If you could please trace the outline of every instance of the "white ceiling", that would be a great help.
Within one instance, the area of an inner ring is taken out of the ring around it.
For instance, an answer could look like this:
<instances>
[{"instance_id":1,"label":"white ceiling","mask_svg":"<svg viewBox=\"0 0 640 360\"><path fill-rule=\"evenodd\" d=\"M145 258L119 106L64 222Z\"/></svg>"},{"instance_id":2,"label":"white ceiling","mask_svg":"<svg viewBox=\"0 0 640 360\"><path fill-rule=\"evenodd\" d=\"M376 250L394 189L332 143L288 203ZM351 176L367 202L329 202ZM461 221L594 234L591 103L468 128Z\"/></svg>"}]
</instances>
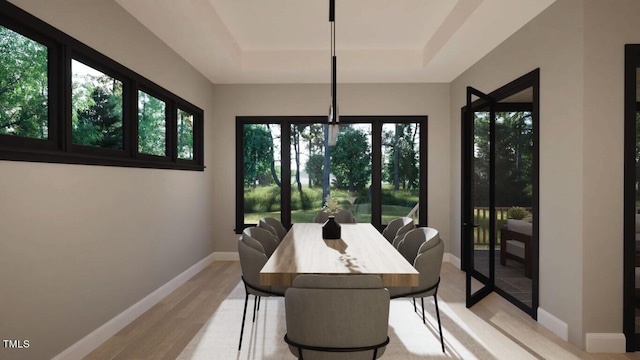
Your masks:
<instances>
[{"instance_id":1,"label":"white ceiling","mask_svg":"<svg viewBox=\"0 0 640 360\"><path fill-rule=\"evenodd\" d=\"M114 0L214 83L330 83L330 24L328 20L328 0ZM554 0L336 0L336 48L338 68L338 83L371 83L450 82L550 5Z\"/></svg>"}]
</instances>

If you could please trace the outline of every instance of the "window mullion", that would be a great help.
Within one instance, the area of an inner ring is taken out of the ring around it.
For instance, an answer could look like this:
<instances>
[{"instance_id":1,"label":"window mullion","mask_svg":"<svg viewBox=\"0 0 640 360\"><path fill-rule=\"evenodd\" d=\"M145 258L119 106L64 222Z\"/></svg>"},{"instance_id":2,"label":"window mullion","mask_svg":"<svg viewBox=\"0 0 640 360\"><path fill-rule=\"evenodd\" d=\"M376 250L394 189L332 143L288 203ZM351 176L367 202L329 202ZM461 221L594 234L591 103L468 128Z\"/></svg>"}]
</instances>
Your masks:
<instances>
[{"instance_id":1,"label":"window mullion","mask_svg":"<svg viewBox=\"0 0 640 360\"><path fill-rule=\"evenodd\" d=\"M71 46L63 46L63 56L62 54L63 61L61 74L64 78L60 82L60 86L65 90L60 93L65 95L61 100L64 105L62 108L64 116L61 119L61 132L62 136L61 139L63 152L69 152L72 145L72 70L71 66L72 58L72 51Z\"/></svg>"},{"instance_id":2,"label":"window mullion","mask_svg":"<svg viewBox=\"0 0 640 360\"><path fill-rule=\"evenodd\" d=\"M372 174L371 193L371 223L380 230L382 229L382 221L381 217L382 213L381 189L382 181L382 121L372 121L372 149L371 170Z\"/></svg>"},{"instance_id":3,"label":"window mullion","mask_svg":"<svg viewBox=\"0 0 640 360\"><path fill-rule=\"evenodd\" d=\"M128 152L130 158L137 158L138 140L138 101L137 97L138 91L138 86L137 82L133 80L128 80L123 85L123 140L124 150Z\"/></svg>"},{"instance_id":4,"label":"window mullion","mask_svg":"<svg viewBox=\"0 0 640 360\"><path fill-rule=\"evenodd\" d=\"M281 123L281 220L284 225L288 227L292 224L291 216L291 139L291 123L284 119Z\"/></svg>"},{"instance_id":5,"label":"window mullion","mask_svg":"<svg viewBox=\"0 0 640 360\"><path fill-rule=\"evenodd\" d=\"M426 118L420 122L420 133L419 140L420 144L419 155L419 165L420 163L419 172L420 179L419 198L419 217L418 219L419 225L428 226L428 212L427 214L428 206L428 201L427 197L428 181L427 171L428 165L428 119Z\"/></svg>"}]
</instances>

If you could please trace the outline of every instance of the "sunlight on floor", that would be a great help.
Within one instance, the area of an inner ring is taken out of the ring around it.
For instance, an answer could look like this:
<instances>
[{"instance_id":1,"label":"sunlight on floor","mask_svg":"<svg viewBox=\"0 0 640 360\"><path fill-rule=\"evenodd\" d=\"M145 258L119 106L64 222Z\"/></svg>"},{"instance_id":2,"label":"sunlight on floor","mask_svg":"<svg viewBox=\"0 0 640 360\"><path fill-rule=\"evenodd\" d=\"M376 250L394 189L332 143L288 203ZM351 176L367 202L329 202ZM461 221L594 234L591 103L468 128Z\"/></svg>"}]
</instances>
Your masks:
<instances>
[{"instance_id":1,"label":"sunlight on floor","mask_svg":"<svg viewBox=\"0 0 640 360\"><path fill-rule=\"evenodd\" d=\"M408 360L449 358L460 359L580 359L581 352L561 340L496 294L491 294L470 309L465 307L464 292L456 288L446 287L438 297L446 353L442 353L434 302L432 297L424 298L426 325L422 321L420 299L416 301L418 311L414 311L412 299L404 298L393 300L390 305L389 332L390 342L385 351L384 358ZM263 298L255 322L252 322L253 296L250 296L241 352L237 350L244 303L244 289L240 282L179 356L180 360L229 359L294 359L283 339L286 329L286 317L283 298ZM460 275L451 273L452 278Z\"/></svg>"}]
</instances>

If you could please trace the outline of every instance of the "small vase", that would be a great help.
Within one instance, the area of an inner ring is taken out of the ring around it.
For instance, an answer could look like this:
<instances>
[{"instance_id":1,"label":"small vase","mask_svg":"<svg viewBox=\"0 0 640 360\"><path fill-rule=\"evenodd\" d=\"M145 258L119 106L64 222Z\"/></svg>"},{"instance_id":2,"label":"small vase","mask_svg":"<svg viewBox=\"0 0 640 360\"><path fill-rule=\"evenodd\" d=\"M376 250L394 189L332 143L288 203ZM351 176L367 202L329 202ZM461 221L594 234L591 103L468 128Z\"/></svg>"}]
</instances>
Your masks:
<instances>
[{"instance_id":1,"label":"small vase","mask_svg":"<svg viewBox=\"0 0 640 360\"><path fill-rule=\"evenodd\" d=\"M322 235L323 239L340 239L341 235L341 227L335 220L335 216L329 216L328 220L324 224L322 228Z\"/></svg>"}]
</instances>

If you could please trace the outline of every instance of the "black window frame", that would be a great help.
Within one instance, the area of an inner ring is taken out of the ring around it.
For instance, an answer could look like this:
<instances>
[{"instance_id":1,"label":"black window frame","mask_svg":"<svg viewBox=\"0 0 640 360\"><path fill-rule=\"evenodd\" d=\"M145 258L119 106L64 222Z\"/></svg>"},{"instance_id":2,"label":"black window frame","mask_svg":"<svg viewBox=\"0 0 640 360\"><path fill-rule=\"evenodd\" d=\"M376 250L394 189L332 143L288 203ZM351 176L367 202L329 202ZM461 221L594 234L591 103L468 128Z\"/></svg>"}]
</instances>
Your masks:
<instances>
[{"instance_id":1,"label":"black window frame","mask_svg":"<svg viewBox=\"0 0 640 360\"><path fill-rule=\"evenodd\" d=\"M122 119L123 149L112 149L79 144L73 143L72 112L72 99L69 103L68 110L65 120L65 126L67 137L67 149L73 153L80 153L92 156L97 156L117 158L129 157L131 150L131 130L129 124L134 120L130 110L131 103L126 100L132 90L131 87L131 81L119 71L118 66L107 58L97 53L87 54L91 51L85 50L82 52L72 49L71 53L71 57L68 61L69 65L74 60L103 73L108 76L122 82L123 90ZM66 91L70 96L72 87L72 78L71 77ZM71 67L69 73L72 77Z\"/></svg>"},{"instance_id":2,"label":"black window frame","mask_svg":"<svg viewBox=\"0 0 640 360\"><path fill-rule=\"evenodd\" d=\"M178 96L77 40L4 0L0 0L0 25L48 47L48 139L36 139L11 135L0 134L0 160L131 167L204 171L204 111L190 102ZM73 58L122 82L123 86L123 150L111 149L73 144L72 129L71 64ZM167 117L166 156L138 153L138 89L165 102ZM178 107L194 116L193 131L193 159L177 159L177 111Z\"/></svg>"},{"instance_id":3,"label":"black window frame","mask_svg":"<svg viewBox=\"0 0 640 360\"><path fill-rule=\"evenodd\" d=\"M181 164L188 165L196 162L199 163L203 161L204 136L203 131L196 131L203 128L203 120L202 115L197 114L202 111L193 105L186 103L180 103L178 104L174 104L175 110L172 109L171 119L173 131L171 135L173 137L172 158L177 164ZM193 115L193 159L187 159L179 158L177 149L178 141L177 136L178 138L177 112L181 110Z\"/></svg>"},{"instance_id":4,"label":"black window frame","mask_svg":"<svg viewBox=\"0 0 640 360\"><path fill-rule=\"evenodd\" d=\"M48 84L48 139L40 139L24 137L12 135L0 134L0 152L6 149L25 147L29 147L36 151L44 151L56 149L59 145L58 141L60 130L60 123L59 118L55 115L59 114L61 102L58 84L55 80L60 67L62 52L57 42L38 31L36 26L30 26L12 18L9 13L5 13L2 7L3 3L0 3L0 25L19 34L47 47L48 51L48 64L47 68Z\"/></svg>"},{"instance_id":5,"label":"black window frame","mask_svg":"<svg viewBox=\"0 0 640 360\"><path fill-rule=\"evenodd\" d=\"M340 116L340 123L344 125L353 124L371 124L372 130L371 169L371 223L381 232L387 225L382 223L382 130L383 124L408 123L420 123L419 152L420 162L419 175L420 179L419 196L419 202L420 206L417 226L428 226L428 128L428 115L401 116L375 115L377 116ZM236 116L236 220L235 233L240 234L244 228L257 225L244 222L244 126L250 124L272 124L281 126L281 179L291 179L290 133L292 124L325 124L327 120L326 116ZM281 221L288 229L291 225L291 182L282 180L281 193Z\"/></svg>"},{"instance_id":6,"label":"black window frame","mask_svg":"<svg viewBox=\"0 0 640 360\"><path fill-rule=\"evenodd\" d=\"M136 125L132 130L131 135L133 139L135 157L138 159L154 161L172 162L171 151L174 143L172 139L173 125L171 122L172 103L170 102L168 94L159 92L158 89L154 89L153 86L149 86L142 82L139 82L137 87L134 91L135 101L135 113L139 114L139 92L143 92L148 95L153 97L165 103L165 156L143 153L139 152L139 117L137 117Z\"/></svg>"}]
</instances>

